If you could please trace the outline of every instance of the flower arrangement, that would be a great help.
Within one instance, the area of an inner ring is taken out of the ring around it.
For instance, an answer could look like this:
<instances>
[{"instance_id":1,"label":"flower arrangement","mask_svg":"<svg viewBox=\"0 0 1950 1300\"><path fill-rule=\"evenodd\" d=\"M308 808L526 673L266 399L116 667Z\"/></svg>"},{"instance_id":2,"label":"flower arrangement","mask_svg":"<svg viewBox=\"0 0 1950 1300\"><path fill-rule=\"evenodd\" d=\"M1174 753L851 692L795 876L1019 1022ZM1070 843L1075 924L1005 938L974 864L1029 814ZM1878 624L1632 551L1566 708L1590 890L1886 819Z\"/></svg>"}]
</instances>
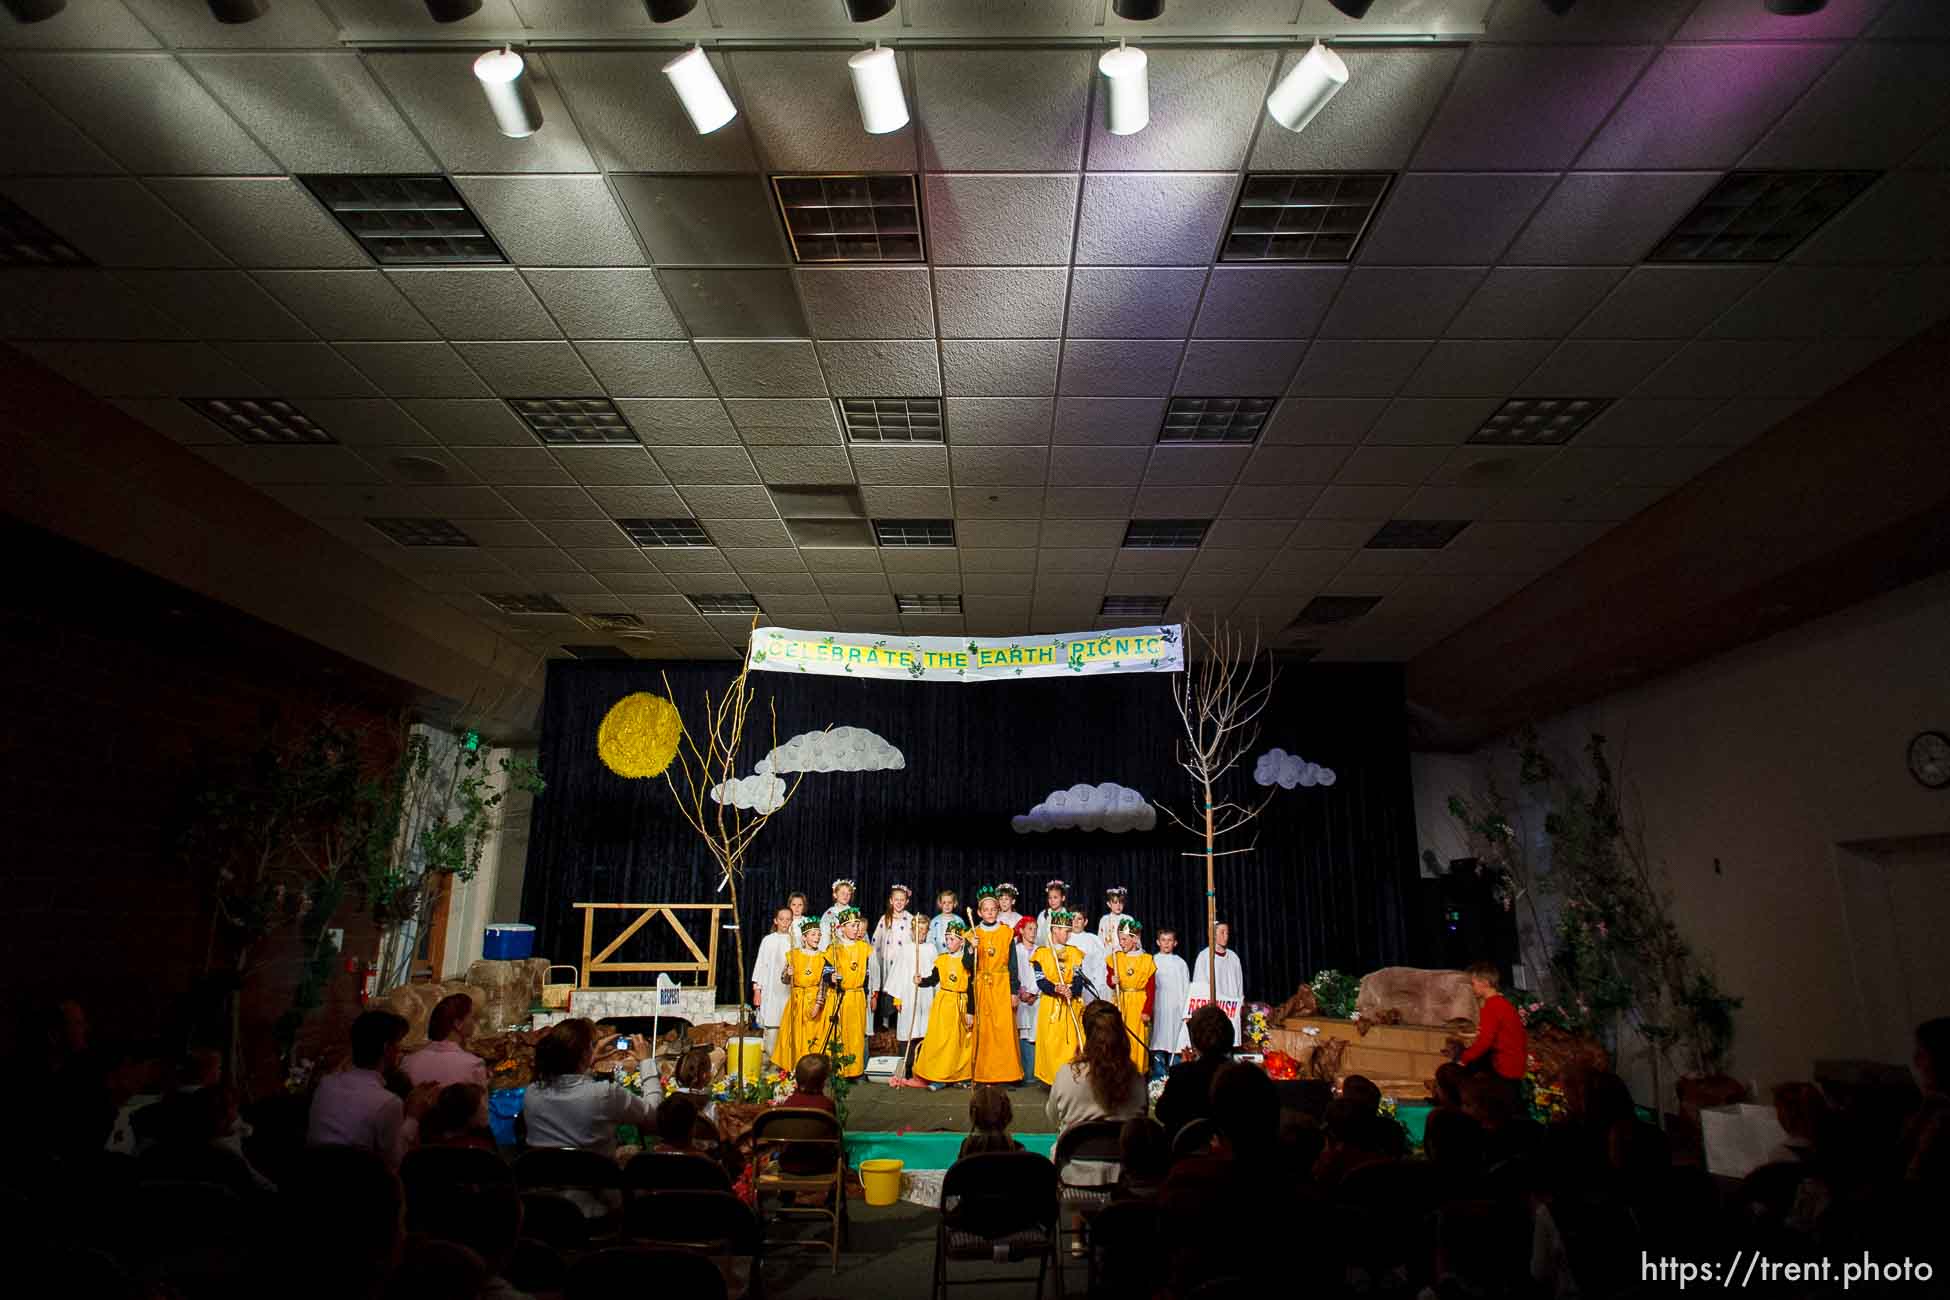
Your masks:
<instances>
[{"instance_id":1,"label":"flower arrangement","mask_svg":"<svg viewBox=\"0 0 1950 1300\"><path fill-rule=\"evenodd\" d=\"M1309 985L1316 998L1317 1012L1321 1016L1345 1019L1354 1019L1358 982L1355 978L1330 968L1317 973Z\"/></svg>"},{"instance_id":2,"label":"flower arrangement","mask_svg":"<svg viewBox=\"0 0 1950 1300\"><path fill-rule=\"evenodd\" d=\"M1256 1006L1246 1014L1245 1036L1249 1043L1256 1048L1263 1048L1269 1037L1267 1010L1262 1006Z\"/></svg>"},{"instance_id":3,"label":"flower arrangement","mask_svg":"<svg viewBox=\"0 0 1950 1300\"><path fill-rule=\"evenodd\" d=\"M1413 1152L1419 1152L1420 1144L1416 1142L1406 1123L1399 1115L1396 1097L1383 1094L1376 1112L1384 1119L1401 1129L1404 1143L1404 1149Z\"/></svg>"}]
</instances>

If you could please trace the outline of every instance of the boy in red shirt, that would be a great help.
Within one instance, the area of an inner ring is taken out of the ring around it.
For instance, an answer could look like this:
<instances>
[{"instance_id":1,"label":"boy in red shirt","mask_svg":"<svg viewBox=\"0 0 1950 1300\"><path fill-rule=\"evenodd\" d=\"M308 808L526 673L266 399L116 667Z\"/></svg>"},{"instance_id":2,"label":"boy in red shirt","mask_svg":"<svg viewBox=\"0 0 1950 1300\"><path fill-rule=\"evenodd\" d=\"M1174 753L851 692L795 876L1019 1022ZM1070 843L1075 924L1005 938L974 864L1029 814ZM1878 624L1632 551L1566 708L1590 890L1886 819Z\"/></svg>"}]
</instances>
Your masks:
<instances>
[{"instance_id":1,"label":"boy in red shirt","mask_svg":"<svg viewBox=\"0 0 1950 1300\"><path fill-rule=\"evenodd\" d=\"M1524 1077L1527 1064L1527 1034L1513 1004L1499 993L1500 973L1490 962L1476 962L1468 968L1471 990L1480 1003L1477 1036L1460 1054L1459 1063L1471 1073L1491 1073L1514 1085Z\"/></svg>"}]
</instances>

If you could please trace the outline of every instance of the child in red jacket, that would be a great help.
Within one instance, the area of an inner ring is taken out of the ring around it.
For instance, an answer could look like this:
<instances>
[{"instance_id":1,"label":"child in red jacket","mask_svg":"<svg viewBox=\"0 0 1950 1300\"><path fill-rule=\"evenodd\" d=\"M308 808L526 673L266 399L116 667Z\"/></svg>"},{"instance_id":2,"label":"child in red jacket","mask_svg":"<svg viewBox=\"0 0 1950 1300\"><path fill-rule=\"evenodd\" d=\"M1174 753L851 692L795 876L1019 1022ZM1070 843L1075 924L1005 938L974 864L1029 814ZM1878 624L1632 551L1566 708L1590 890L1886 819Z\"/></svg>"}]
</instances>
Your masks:
<instances>
[{"instance_id":1,"label":"child in red jacket","mask_svg":"<svg viewBox=\"0 0 1950 1300\"><path fill-rule=\"evenodd\" d=\"M1461 1053L1458 1063L1473 1073L1488 1072L1514 1084L1523 1078L1527 1065L1527 1034L1513 1004L1499 993L1500 973L1490 962L1476 962L1467 969L1472 991L1480 1004L1477 1036Z\"/></svg>"}]
</instances>

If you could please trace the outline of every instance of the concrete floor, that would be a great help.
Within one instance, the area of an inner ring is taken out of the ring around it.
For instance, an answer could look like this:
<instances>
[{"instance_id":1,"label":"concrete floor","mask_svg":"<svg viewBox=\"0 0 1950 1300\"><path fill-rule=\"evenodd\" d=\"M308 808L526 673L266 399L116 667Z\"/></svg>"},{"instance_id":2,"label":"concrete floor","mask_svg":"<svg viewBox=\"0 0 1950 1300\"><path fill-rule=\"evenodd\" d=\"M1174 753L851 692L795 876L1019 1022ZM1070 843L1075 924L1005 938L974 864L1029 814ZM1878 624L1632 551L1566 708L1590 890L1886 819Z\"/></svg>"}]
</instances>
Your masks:
<instances>
[{"instance_id":1,"label":"concrete floor","mask_svg":"<svg viewBox=\"0 0 1950 1300\"><path fill-rule=\"evenodd\" d=\"M952 1087L936 1092L913 1088L894 1088L883 1082L860 1081L848 1094L846 1128L861 1132L902 1130L968 1132L970 1089ZM1046 1118L1047 1089L1034 1082L1008 1091L1014 1110L1013 1130L1024 1132L1056 1132L1056 1127Z\"/></svg>"},{"instance_id":2,"label":"concrete floor","mask_svg":"<svg viewBox=\"0 0 1950 1300\"><path fill-rule=\"evenodd\" d=\"M848 1245L841 1253L838 1273L833 1272L826 1253L771 1250L765 1265L766 1296L779 1300L911 1300L931 1292L937 1211L905 1202L879 1209L854 1200L849 1203L850 1230ZM994 1282L967 1293L958 1284L954 1291L977 1296L1029 1296L1034 1290L1036 1264L1030 1262L1004 1266L957 1262L950 1267L951 1280ZM1067 1241L1063 1252L1066 1294L1082 1295L1087 1281L1083 1262L1067 1260ZM1045 1278L1044 1295L1055 1296L1055 1278Z\"/></svg>"}]
</instances>

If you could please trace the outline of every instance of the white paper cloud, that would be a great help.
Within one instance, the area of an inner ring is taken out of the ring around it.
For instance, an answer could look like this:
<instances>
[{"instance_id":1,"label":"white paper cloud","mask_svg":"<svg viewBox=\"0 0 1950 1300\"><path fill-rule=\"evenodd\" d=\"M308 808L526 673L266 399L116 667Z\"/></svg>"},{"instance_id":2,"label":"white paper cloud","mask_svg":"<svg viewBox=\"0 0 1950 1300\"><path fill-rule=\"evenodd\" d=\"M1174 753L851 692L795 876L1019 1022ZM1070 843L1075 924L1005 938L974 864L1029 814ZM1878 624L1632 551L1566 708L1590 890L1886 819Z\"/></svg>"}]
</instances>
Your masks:
<instances>
[{"instance_id":1,"label":"white paper cloud","mask_svg":"<svg viewBox=\"0 0 1950 1300\"><path fill-rule=\"evenodd\" d=\"M1156 810L1139 791L1111 782L1096 785L1078 784L1067 789L1054 791L1025 815L1011 817L1012 829L1020 834L1065 829L1100 830L1119 833L1129 830L1152 830L1156 823Z\"/></svg>"},{"instance_id":2,"label":"white paper cloud","mask_svg":"<svg viewBox=\"0 0 1950 1300\"><path fill-rule=\"evenodd\" d=\"M785 803L786 785L783 780L768 773L758 773L713 786L709 793L713 801L722 804L727 802L739 808L764 814L776 812Z\"/></svg>"},{"instance_id":3,"label":"white paper cloud","mask_svg":"<svg viewBox=\"0 0 1950 1300\"><path fill-rule=\"evenodd\" d=\"M1274 748L1259 756L1254 771L1254 781L1261 786L1280 785L1284 790L1297 787L1331 787L1338 778L1333 770L1308 761L1296 754L1289 754L1281 748Z\"/></svg>"},{"instance_id":4,"label":"white paper cloud","mask_svg":"<svg viewBox=\"0 0 1950 1300\"><path fill-rule=\"evenodd\" d=\"M805 772L853 772L905 769L905 757L898 748L870 730L849 726L842 726L828 730L803 733L778 746L754 767L757 774Z\"/></svg>"}]
</instances>

